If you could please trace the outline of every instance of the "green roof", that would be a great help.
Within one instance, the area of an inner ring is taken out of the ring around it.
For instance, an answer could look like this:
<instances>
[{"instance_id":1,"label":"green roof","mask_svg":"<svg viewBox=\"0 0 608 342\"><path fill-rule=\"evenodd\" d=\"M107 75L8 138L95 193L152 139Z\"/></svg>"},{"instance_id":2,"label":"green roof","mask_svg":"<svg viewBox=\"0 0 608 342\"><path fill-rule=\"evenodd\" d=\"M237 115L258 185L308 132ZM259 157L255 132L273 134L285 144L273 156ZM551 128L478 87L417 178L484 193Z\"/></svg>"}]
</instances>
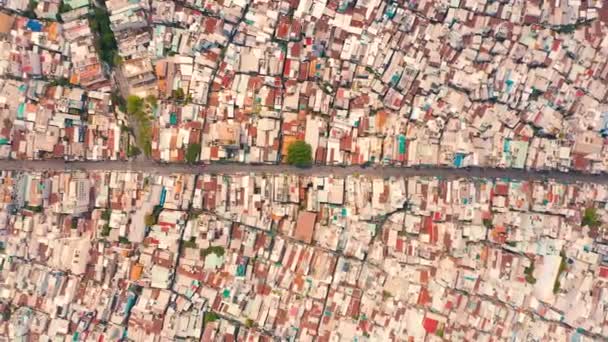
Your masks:
<instances>
[{"instance_id":1,"label":"green roof","mask_svg":"<svg viewBox=\"0 0 608 342\"><path fill-rule=\"evenodd\" d=\"M88 6L89 5L89 1L87 0L64 0L63 2L67 5L69 5L72 9L76 9L82 7Z\"/></svg>"}]
</instances>

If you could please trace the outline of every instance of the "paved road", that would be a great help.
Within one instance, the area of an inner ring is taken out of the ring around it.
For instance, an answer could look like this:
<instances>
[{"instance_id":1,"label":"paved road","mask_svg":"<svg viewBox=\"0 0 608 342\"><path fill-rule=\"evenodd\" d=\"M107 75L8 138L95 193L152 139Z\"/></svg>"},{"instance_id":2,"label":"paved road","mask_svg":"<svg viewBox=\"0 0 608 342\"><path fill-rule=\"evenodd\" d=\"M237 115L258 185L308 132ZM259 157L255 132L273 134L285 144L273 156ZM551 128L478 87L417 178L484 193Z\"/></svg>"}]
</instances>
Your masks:
<instances>
[{"instance_id":1,"label":"paved road","mask_svg":"<svg viewBox=\"0 0 608 342\"><path fill-rule=\"evenodd\" d=\"M173 164L162 164L151 161L136 161L66 162L59 160L29 161L0 160L0 170L33 171L51 170L56 171L82 170L89 171L137 171L161 174L180 173L209 174L224 174L247 173L251 172L272 174L277 173L285 173L303 175L331 175L344 176L354 174L385 177L404 177L421 176L451 178L475 177L482 178L507 178L525 180L536 180L553 179L560 182L577 182L600 183L608 184L608 174L595 175L576 173L565 173L556 171L548 172L527 171L511 169L484 168L460 169L434 167L426 168L400 167L376 167L362 168L358 166L343 167L327 166L315 166L311 168L302 169L286 165L267 165L225 164L197 165Z\"/></svg>"}]
</instances>

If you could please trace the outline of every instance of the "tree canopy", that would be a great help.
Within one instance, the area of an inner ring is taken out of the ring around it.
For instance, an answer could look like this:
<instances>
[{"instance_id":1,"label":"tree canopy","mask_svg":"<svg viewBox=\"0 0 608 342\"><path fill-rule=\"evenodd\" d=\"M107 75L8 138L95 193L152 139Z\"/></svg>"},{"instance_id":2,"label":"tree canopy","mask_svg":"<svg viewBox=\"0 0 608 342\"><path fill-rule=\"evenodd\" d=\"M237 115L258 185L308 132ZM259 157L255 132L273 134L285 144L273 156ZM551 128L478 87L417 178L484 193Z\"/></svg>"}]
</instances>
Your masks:
<instances>
[{"instance_id":1,"label":"tree canopy","mask_svg":"<svg viewBox=\"0 0 608 342\"><path fill-rule=\"evenodd\" d=\"M601 225L601 222L598 214L596 208L590 207L592 208L586 208L584 212L581 224L583 226L587 226L591 228L595 228Z\"/></svg>"},{"instance_id":2,"label":"tree canopy","mask_svg":"<svg viewBox=\"0 0 608 342\"><path fill-rule=\"evenodd\" d=\"M151 227L149 226L153 226L157 223L157 219L153 213L152 213L145 215L144 220L146 226Z\"/></svg>"},{"instance_id":3,"label":"tree canopy","mask_svg":"<svg viewBox=\"0 0 608 342\"><path fill-rule=\"evenodd\" d=\"M183 246L186 248L197 248L196 239L195 237L190 237L190 239L188 240L183 241Z\"/></svg>"},{"instance_id":4,"label":"tree canopy","mask_svg":"<svg viewBox=\"0 0 608 342\"><path fill-rule=\"evenodd\" d=\"M89 22L92 31L96 32L97 41L96 44L101 59L111 66L114 66L115 60L115 56L118 54L117 49L117 45L114 34L110 27L109 13L104 8L95 7L93 11L93 16Z\"/></svg>"},{"instance_id":5,"label":"tree canopy","mask_svg":"<svg viewBox=\"0 0 608 342\"><path fill-rule=\"evenodd\" d=\"M72 8L71 6L67 4L62 2L62 3L59 8L59 13L63 13L68 12L72 10Z\"/></svg>"},{"instance_id":6,"label":"tree canopy","mask_svg":"<svg viewBox=\"0 0 608 342\"><path fill-rule=\"evenodd\" d=\"M303 141L299 140L294 142L289 145L288 150L287 159L287 163L299 167L306 167L312 165L312 149L311 145Z\"/></svg>"},{"instance_id":7,"label":"tree canopy","mask_svg":"<svg viewBox=\"0 0 608 342\"><path fill-rule=\"evenodd\" d=\"M133 115L138 113L142 111L144 103L143 99L135 95L129 95L127 98L127 113L131 115Z\"/></svg>"},{"instance_id":8,"label":"tree canopy","mask_svg":"<svg viewBox=\"0 0 608 342\"><path fill-rule=\"evenodd\" d=\"M172 91L172 97L176 99L177 100L181 101L185 99L185 94L183 89L181 88L177 88L177 89Z\"/></svg>"},{"instance_id":9,"label":"tree canopy","mask_svg":"<svg viewBox=\"0 0 608 342\"><path fill-rule=\"evenodd\" d=\"M194 163L198 160L201 148L200 144L196 143L192 144L189 144L187 147L185 158L188 163Z\"/></svg>"},{"instance_id":10,"label":"tree canopy","mask_svg":"<svg viewBox=\"0 0 608 342\"><path fill-rule=\"evenodd\" d=\"M128 148L127 152L127 156L130 157L135 157L141 154L141 150L139 147L132 145L131 144Z\"/></svg>"},{"instance_id":11,"label":"tree canopy","mask_svg":"<svg viewBox=\"0 0 608 342\"><path fill-rule=\"evenodd\" d=\"M202 248L200 251L200 256L204 258L208 255L212 253L218 255L216 256L221 257L225 254L225 250L223 247L219 246L211 246L203 250Z\"/></svg>"},{"instance_id":12,"label":"tree canopy","mask_svg":"<svg viewBox=\"0 0 608 342\"><path fill-rule=\"evenodd\" d=\"M214 312L208 311L204 313L203 320L204 324L210 323L215 321L219 319L220 317Z\"/></svg>"},{"instance_id":13,"label":"tree canopy","mask_svg":"<svg viewBox=\"0 0 608 342\"><path fill-rule=\"evenodd\" d=\"M151 105L153 109L157 108L158 104L158 100L157 100L156 96L152 95L148 95L146 98L146 101Z\"/></svg>"},{"instance_id":14,"label":"tree canopy","mask_svg":"<svg viewBox=\"0 0 608 342\"><path fill-rule=\"evenodd\" d=\"M126 110L128 114L133 117L137 125L138 130L137 133L137 143L147 157L151 154L152 125L146 111L144 99L135 95L128 95L126 102Z\"/></svg>"}]
</instances>

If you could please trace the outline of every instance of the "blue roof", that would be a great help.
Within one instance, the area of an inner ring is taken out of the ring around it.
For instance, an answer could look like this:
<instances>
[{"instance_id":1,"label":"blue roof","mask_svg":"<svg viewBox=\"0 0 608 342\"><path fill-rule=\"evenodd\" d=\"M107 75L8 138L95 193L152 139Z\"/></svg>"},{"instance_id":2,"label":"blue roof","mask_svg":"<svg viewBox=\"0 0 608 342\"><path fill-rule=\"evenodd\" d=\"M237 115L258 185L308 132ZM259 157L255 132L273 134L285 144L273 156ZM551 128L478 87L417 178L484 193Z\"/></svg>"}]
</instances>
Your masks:
<instances>
[{"instance_id":1,"label":"blue roof","mask_svg":"<svg viewBox=\"0 0 608 342\"><path fill-rule=\"evenodd\" d=\"M464 155L460 153L456 153L454 159L454 165L457 167L461 167L464 159Z\"/></svg>"},{"instance_id":2,"label":"blue roof","mask_svg":"<svg viewBox=\"0 0 608 342\"><path fill-rule=\"evenodd\" d=\"M36 20L32 19L30 19L27 24L26 27L32 31L37 32L38 32L42 31L43 26L42 23Z\"/></svg>"},{"instance_id":3,"label":"blue roof","mask_svg":"<svg viewBox=\"0 0 608 342\"><path fill-rule=\"evenodd\" d=\"M161 192L160 205L161 207L164 206L165 200L166 200L167 190L163 187Z\"/></svg>"}]
</instances>

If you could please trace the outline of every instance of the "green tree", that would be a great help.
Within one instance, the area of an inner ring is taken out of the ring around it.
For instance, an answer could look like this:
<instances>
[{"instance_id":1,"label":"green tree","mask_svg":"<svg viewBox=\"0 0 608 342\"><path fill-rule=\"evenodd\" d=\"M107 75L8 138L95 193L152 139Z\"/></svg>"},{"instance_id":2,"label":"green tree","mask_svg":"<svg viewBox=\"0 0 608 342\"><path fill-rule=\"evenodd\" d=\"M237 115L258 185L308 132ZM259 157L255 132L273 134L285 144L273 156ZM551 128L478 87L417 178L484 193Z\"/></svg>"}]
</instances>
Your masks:
<instances>
[{"instance_id":1,"label":"green tree","mask_svg":"<svg viewBox=\"0 0 608 342\"><path fill-rule=\"evenodd\" d=\"M535 267L535 263L534 260L532 260L529 267L527 267L524 269L525 279L528 283L533 284L537 283L535 278L533 275Z\"/></svg>"},{"instance_id":2,"label":"green tree","mask_svg":"<svg viewBox=\"0 0 608 342\"><path fill-rule=\"evenodd\" d=\"M172 97L177 100L184 100L185 96L184 90L182 88L178 88L178 89L172 91Z\"/></svg>"},{"instance_id":3,"label":"green tree","mask_svg":"<svg viewBox=\"0 0 608 342\"><path fill-rule=\"evenodd\" d=\"M219 246L212 246L205 249L202 249L200 252L200 256L204 258L208 255L212 253L217 255L219 257L223 256L225 253L225 251L223 247Z\"/></svg>"},{"instance_id":4,"label":"green tree","mask_svg":"<svg viewBox=\"0 0 608 342\"><path fill-rule=\"evenodd\" d=\"M72 10L71 6L63 2L62 3L59 8L59 13L63 13L68 12Z\"/></svg>"},{"instance_id":5,"label":"green tree","mask_svg":"<svg viewBox=\"0 0 608 342\"><path fill-rule=\"evenodd\" d=\"M93 16L90 20L89 24L92 30L96 32L96 47L100 58L106 63L111 66L115 65L115 57L117 53L117 46L113 31L111 30L110 25L109 15L105 9L98 7L94 7Z\"/></svg>"},{"instance_id":6,"label":"green tree","mask_svg":"<svg viewBox=\"0 0 608 342\"><path fill-rule=\"evenodd\" d=\"M49 82L49 86L61 86L65 87L70 85L70 83L68 79L61 77L62 78L53 79L53 80Z\"/></svg>"},{"instance_id":7,"label":"green tree","mask_svg":"<svg viewBox=\"0 0 608 342\"><path fill-rule=\"evenodd\" d=\"M185 157L186 161L191 164L196 162L198 160L201 148L200 144L196 143L192 144L188 144L187 149Z\"/></svg>"},{"instance_id":8,"label":"green tree","mask_svg":"<svg viewBox=\"0 0 608 342\"><path fill-rule=\"evenodd\" d=\"M584 212L581 224L583 226L587 226L591 228L595 228L601 225L601 222L596 208L590 207L591 208L586 208Z\"/></svg>"},{"instance_id":9,"label":"green tree","mask_svg":"<svg viewBox=\"0 0 608 342\"><path fill-rule=\"evenodd\" d=\"M196 248L197 246L196 242L196 238L194 237L190 237L190 239L183 242L183 246L186 248Z\"/></svg>"},{"instance_id":10,"label":"green tree","mask_svg":"<svg viewBox=\"0 0 608 342\"><path fill-rule=\"evenodd\" d=\"M29 18L32 19L36 19L37 17L35 10L37 8L38 4L38 2L33 0L30 0L26 9L23 13L24 16Z\"/></svg>"},{"instance_id":11,"label":"green tree","mask_svg":"<svg viewBox=\"0 0 608 342\"><path fill-rule=\"evenodd\" d=\"M151 143L148 138L148 140L144 142L143 141L143 146L144 152L146 156L150 156L152 154L152 150Z\"/></svg>"},{"instance_id":12,"label":"green tree","mask_svg":"<svg viewBox=\"0 0 608 342\"><path fill-rule=\"evenodd\" d=\"M89 21L89 26L93 32L99 30L99 25L96 19L92 18L90 18Z\"/></svg>"},{"instance_id":13,"label":"green tree","mask_svg":"<svg viewBox=\"0 0 608 342\"><path fill-rule=\"evenodd\" d=\"M287 163L299 167L306 167L312 165L312 150L311 145L303 141L299 140L294 142L290 144L288 148Z\"/></svg>"},{"instance_id":14,"label":"green tree","mask_svg":"<svg viewBox=\"0 0 608 342\"><path fill-rule=\"evenodd\" d=\"M209 312L205 312L203 320L204 325L205 324L210 323L216 321L220 318L215 312L207 311Z\"/></svg>"},{"instance_id":15,"label":"green tree","mask_svg":"<svg viewBox=\"0 0 608 342\"><path fill-rule=\"evenodd\" d=\"M36 213L39 213L43 211L43 207L41 205L37 206L32 206L28 205L27 207L26 205L26 209Z\"/></svg>"},{"instance_id":16,"label":"green tree","mask_svg":"<svg viewBox=\"0 0 608 342\"><path fill-rule=\"evenodd\" d=\"M128 157L133 157L137 156L141 154L141 150L139 147L132 145L131 144L128 148L127 153Z\"/></svg>"},{"instance_id":17,"label":"green tree","mask_svg":"<svg viewBox=\"0 0 608 342\"><path fill-rule=\"evenodd\" d=\"M560 26L555 29L557 32L562 33L569 34L575 32L576 28L577 27L573 24L570 24L566 25Z\"/></svg>"},{"instance_id":18,"label":"green tree","mask_svg":"<svg viewBox=\"0 0 608 342\"><path fill-rule=\"evenodd\" d=\"M144 99L141 98L135 95L131 95L127 97L126 104L126 110L128 115L135 119L138 128L137 143L147 157L151 155L152 126L148 115L146 114L144 104Z\"/></svg>"},{"instance_id":19,"label":"green tree","mask_svg":"<svg viewBox=\"0 0 608 342\"><path fill-rule=\"evenodd\" d=\"M122 57L117 53L114 53L113 56L113 61L114 65L122 65L124 61Z\"/></svg>"},{"instance_id":20,"label":"green tree","mask_svg":"<svg viewBox=\"0 0 608 342\"><path fill-rule=\"evenodd\" d=\"M111 93L111 101L113 106L118 108L121 112L126 113L127 113L126 102L124 98L122 97L118 91L115 91Z\"/></svg>"},{"instance_id":21,"label":"green tree","mask_svg":"<svg viewBox=\"0 0 608 342\"><path fill-rule=\"evenodd\" d=\"M113 44L114 40L114 36L112 32L105 32L107 33L103 33L101 37L101 43L106 46Z\"/></svg>"},{"instance_id":22,"label":"green tree","mask_svg":"<svg viewBox=\"0 0 608 342\"><path fill-rule=\"evenodd\" d=\"M564 272L568 269L568 265L566 259L566 255L563 249L560 253L561 258L557 276L554 283L553 291L556 295L560 290L561 286L561 284L559 280L563 272Z\"/></svg>"},{"instance_id":23,"label":"green tree","mask_svg":"<svg viewBox=\"0 0 608 342\"><path fill-rule=\"evenodd\" d=\"M143 99L135 95L129 95L127 98L127 103L126 110L127 108L127 113L131 115L142 112L143 108L143 103L144 105Z\"/></svg>"},{"instance_id":24,"label":"green tree","mask_svg":"<svg viewBox=\"0 0 608 342\"><path fill-rule=\"evenodd\" d=\"M554 283L553 292L555 294L556 294L560 291L561 285L560 281L558 280L560 279L556 279Z\"/></svg>"},{"instance_id":25,"label":"green tree","mask_svg":"<svg viewBox=\"0 0 608 342\"><path fill-rule=\"evenodd\" d=\"M107 209L103 211L101 215L101 219L108 221L110 220L111 215L111 211L108 209Z\"/></svg>"},{"instance_id":26,"label":"green tree","mask_svg":"<svg viewBox=\"0 0 608 342\"><path fill-rule=\"evenodd\" d=\"M156 224L157 223L157 219L155 215L152 212L151 214L147 214L145 217L145 225L148 226L152 226Z\"/></svg>"},{"instance_id":27,"label":"green tree","mask_svg":"<svg viewBox=\"0 0 608 342\"><path fill-rule=\"evenodd\" d=\"M151 108L156 108L158 106L158 102L156 96L152 95L148 95L146 98L146 101L153 107Z\"/></svg>"},{"instance_id":28,"label":"green tree","mask_svg":"<svg viewBox=\"0 0 608 342\"><path fill-rule=\"evenodd\" d=\"M102 236L106 237L109 236L111 228L109 225L110 224L105 224L102 229L101 233L101 237Z\"/></svg>"}]
</instances>

